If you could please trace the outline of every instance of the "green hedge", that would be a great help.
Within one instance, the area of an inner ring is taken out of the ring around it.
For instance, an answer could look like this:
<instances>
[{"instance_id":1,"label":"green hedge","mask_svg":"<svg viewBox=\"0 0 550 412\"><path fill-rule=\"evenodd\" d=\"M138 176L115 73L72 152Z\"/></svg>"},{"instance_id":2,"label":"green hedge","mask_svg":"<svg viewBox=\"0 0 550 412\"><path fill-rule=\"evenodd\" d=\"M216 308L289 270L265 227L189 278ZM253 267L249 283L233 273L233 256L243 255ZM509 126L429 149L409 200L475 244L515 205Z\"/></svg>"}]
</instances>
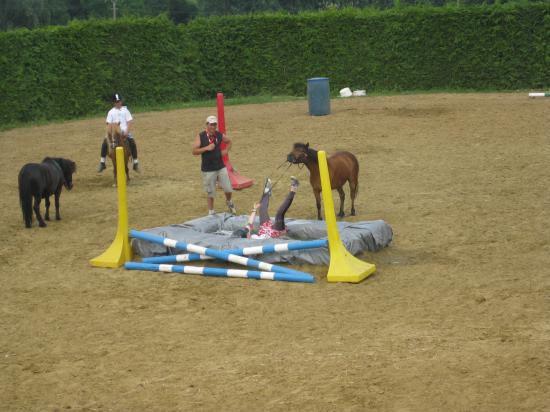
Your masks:
<instances>
[{"instance_id":1,"label":"green hedge","mask_svg":"<svg viewBox=\"0 0 550 412\"><path fill-rule=\"evenodd\" d=\"M220 89L229 97L264 93L304 95L308 77L328 76L333 93L346 86L370 90L427 90L436 88L498 90L545 88L550 85L550 4L527 5L456 8L416 7L383 11L348 9L294 15L280 14L217 17L195 20L187 25L175 26L165 18L75 22L68 26L33 30L18 30L0 33L0 121L4 123L49 119L66 119L106 110L113 90L121 91L130 105L145 106L213 97Z\"/></svg>"},{"instance_id":2,"label":"green hedge","mask_svg":"<svg viewBox=\"0 0 550 412\"><path fill-rule=\"evenodd\" d=\"M0 92L0 122L22 122L40 119L66 119L106 110L110 105L110 97L115 90L119 91L130 104L151 105L174 101L190 100L200 94L204 83L198 62L199 58L195 42L190 39L183 27L177 27L167 19L151 19L77 22L65 27L54 27L29 31L25 29L12 31L0 34L0 71L1 75Z\"/></svg>"},{"instance_id":3,"label":"green hedge","mask_svg":"<svg viewBox=\"0 0 550 412\"><path fill-rule=\"evenodd\" d=\"M306 13L295 16L275 15L241 16L195 20L187 27L194 39L200 38L207 48L227 64L202 68L212 90L219 87L231 94L255 94L267 91L274 93L305 94L306 78L321 76L329 77L333 92L347 86L372 90L408 90L442 88L469 89L520 89L548 86L550 82L550 59L548 45L550 41L550 4L525 6L503 6L460 8L422 8L394 9L383 12L351 10Z\"/></svg>"}]
</instances>

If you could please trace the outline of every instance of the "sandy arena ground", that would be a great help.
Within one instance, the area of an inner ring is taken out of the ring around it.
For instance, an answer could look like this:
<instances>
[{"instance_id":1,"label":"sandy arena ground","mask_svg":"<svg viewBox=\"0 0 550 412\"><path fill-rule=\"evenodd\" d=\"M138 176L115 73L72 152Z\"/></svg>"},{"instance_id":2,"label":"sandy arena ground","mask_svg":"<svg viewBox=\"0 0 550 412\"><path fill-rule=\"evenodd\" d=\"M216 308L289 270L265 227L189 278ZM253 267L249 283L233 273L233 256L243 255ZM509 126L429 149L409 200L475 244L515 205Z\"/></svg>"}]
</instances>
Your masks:
<instances>
[{"instance_id":1,"label":"sandy arena ground","mask_svg":"<svg viewBox=\"0 0 550 412\"><path fill-rule=\"evenodd\" d=\"M112 188L112 165L102 174L96 174L103 118L0 132L1 245L0 308L0 410L5 411L316 411L546 411L550 410L550 135L548 118L550 99L529 100L526 93L507 94L434 94L333 100L330 116L309 117L306 101L226 107L227 128L235 143L230 158L241 173L260 182L284 160L294 142L302 141L329 152L344 149L356 154L361 164L357 216L348 220L384 219L394 228L394 242L382 251L361 256L377 265L377 273L360 284L328 284L326 267L301 267L317 276L314 284L224 279L94 268L87 263L110 245L117 226L116 190ZM143 170L128 187L130 226L139 229L186 221L206 213L199 172L200 159L191 155L190 145L215 107L135 114L135 129ZM72 158L78 165L73 192L64 191L61 198L62 222L51 221L47 228L24 229L18 200L17 175L23 163L40 161L46 155ZM293 166L273 192L277 203L287 189L286 179L294 173L304 181L288 217L315 218L316 210L305 170ZM260 193L260 184L234 194L238 210L245 214ZM224 209L221 195L217 194L217 211Z\"/></svg>"}]
</instances>

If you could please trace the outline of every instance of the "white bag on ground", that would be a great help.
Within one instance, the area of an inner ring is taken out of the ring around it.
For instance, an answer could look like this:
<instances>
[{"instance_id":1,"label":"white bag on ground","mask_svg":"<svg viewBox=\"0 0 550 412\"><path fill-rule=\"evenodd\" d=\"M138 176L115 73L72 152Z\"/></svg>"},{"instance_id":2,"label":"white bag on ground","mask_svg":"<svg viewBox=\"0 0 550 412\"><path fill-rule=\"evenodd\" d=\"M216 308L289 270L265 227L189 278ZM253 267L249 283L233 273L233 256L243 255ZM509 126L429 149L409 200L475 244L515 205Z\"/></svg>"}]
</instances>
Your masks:
<instances>
[{"instance_id":1,"label":"white bag on ground","mask_svg":"<svg viewBox=\"0 0 550 412\"><path fill-rule=\"evenodd\" d=\"M348 87L341 89L339 93L340 93L340 97L350 97L352 96L352 92L350 88Z\"/></svg>"}]
</instances>

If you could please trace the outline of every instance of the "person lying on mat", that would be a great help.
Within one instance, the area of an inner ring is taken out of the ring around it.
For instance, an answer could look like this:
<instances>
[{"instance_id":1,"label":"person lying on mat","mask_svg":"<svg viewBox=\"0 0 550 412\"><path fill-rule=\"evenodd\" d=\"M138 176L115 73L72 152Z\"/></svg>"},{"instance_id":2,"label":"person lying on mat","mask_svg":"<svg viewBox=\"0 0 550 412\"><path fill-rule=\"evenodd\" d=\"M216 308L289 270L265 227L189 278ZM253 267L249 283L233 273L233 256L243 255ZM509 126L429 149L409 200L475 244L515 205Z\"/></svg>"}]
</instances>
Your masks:
<instances>
[{"instance_id":1,"label":"person lying on mat","mask_svg":"<svg viewBox=\"0 0 550 412\"><path fill-rule=\"evenodd\" d=\"M237 230L234 234L240 237L252 239L260 239L279 238L287 233L284 220L285 214L291 205L293 201L296 192L300 182L292 175L289 192L279 208L275 217L275 221L273 224L268 214L269 200L271 196L272 181L267 177L261 200L257 203L255 203L248 220L247 227ZM254 229L254 221L259 208L260 225L257 233Z\"/></svg>"}]
</instances>

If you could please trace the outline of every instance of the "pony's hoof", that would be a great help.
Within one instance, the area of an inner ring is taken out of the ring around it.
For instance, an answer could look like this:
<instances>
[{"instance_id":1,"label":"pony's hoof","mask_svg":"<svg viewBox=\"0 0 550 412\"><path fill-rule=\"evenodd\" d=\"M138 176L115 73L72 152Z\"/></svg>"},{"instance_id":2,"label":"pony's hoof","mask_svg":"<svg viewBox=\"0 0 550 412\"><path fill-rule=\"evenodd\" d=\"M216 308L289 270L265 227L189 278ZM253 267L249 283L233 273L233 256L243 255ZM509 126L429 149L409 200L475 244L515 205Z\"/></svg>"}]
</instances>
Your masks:
<instances>
[{"instance_id":1,"label":"pony's hoof","mask_svg":"<svg viewBox=\"0 0 550 412\"><path fill-rule=\"evenodd\" d=\"M356 216L356 214L355 210L352 210L351 212L351 216Z\"/></svg>"},{"instance_id":2,"label":"pony's hoof","mask_svg":"<svg viewBox=\"0 0 550 412\"><path fill-rule=\"evenodd\" d=\"M343 218L345 215L345 213L341 212L339 214L338 212L338 217L341 218Z\"/></svg>"},{"instance_id":3,"label":"pony's hoof","mask_svg":"<svg viewBox=\"0 0 550 412\"><path fill-rule=\"evenodd\" d=\"M40 222L39 224L39 228L40 227L44 228L47 227L47 224L43 222Z\"/></svg>"},{"instance_id":4,"label":"pony's hoof","mask_svg":"<svg viewBox=\"0 0 550 412\"><path fill-rule=\"evenodd\" d=\"M60 215L59 217L58 215L56 218L57 221L60 221L61 219Z\"/></svg>"},{"instance_id":5,"label":"pony's hoof","mask_svg":"<svg viewBox=\"0 0 550 412\"><path fill-rule=\"evenodd\" d=\"M51 221L50 220L49 216L45 216L45 220L47 221Z\"/></svg>"},{"instance_id":6,"label":"pony's hoof","mask_svg":"<svg viewBox=\"0 0 550 412\"><path fill-rule=\"evenodd\" d=\"M117 186L116 182L115 184L112 185L112 187L116 188Z\"/></svg>"}]
</instances>

